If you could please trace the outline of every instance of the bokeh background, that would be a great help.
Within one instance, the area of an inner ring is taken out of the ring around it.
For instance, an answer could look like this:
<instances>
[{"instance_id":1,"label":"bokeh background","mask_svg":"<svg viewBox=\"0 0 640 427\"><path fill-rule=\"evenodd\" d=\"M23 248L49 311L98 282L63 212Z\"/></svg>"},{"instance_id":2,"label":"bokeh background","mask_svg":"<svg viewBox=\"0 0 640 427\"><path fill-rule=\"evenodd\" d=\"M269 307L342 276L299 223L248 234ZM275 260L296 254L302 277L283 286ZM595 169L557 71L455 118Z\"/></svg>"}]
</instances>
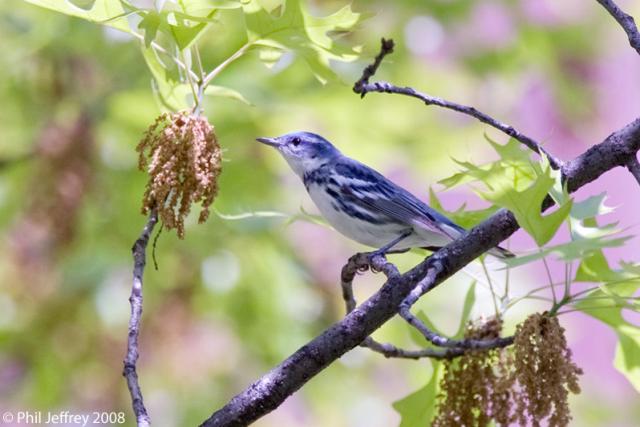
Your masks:
<instances>
[{"instance_id":1,"label":"bokeh background","mask_svg":"<svg viewBox=\"0 0 640 427\"><path fill-rule=\"evenodd\" d=\"M377 168L426 199L429 187L458 170L452 159L481 162L494 156L482 133L504 142L503 136L471 119L397 96L370 94L363 101L349 88L378 47L380 37L394 37L398 47L381 68L378 77L479 108L542 141L557 156L569 160L637 116L640 109L640 59L628 45L623 31L594 0L453 0L405 1L355 1L355 10L375 12L350 39L364 46L363 61L335 66L344 83L319 84L303 62L288 54L270 71L252 54L231 65L217 82L240 91L253 105L220 98L206 100L206 115L215 127L226 157L215 209L227 215L266 211L294 214L315 211L301 184L275 152L254 142L255 136L272 136L299 129L321 133L348 154ZM139 212L146 177L137 168L135 145L160 110L150 90L150 75L140 55L138 42L119 32L18 2L0 2L0 237L0 408L15 410L126 411L129 426L133 422L128 394L121 373L127 330L132 261L129 250L146 220ZM157 243L158 272L150 262L146 275L139 374L148 409L156 426L193 425L343 315L338 279L342 263L360 247L325 227L308 222L256 216L234 221L213 215L204 226L189 220L185 241L165 232ZM259 426L391 426L400 421L390 404L424 385L431 373L430 361L390 360L357 348L317 376L276 411L255 423ZM612 367L616 338L614 332L593 319L576 312L561 317L577 362L584 370L581 395L571 399L576 426L634 426L640 418L637 390ZM640 189L625 170L615 170L577 194L577 200L607 191L607 204L618 209L607 218L637 234ZM447 333L455 331L469 279L461 276L429 295L418 305ZM243 33L220 25L203 37L201 48L208 69L228 57L243 41ZM485 206L467 186L439 194L446 209ZM514 276L514 294L547 283L542 269L533 266ZM395 319L378 332L375 337L413 346L405 324ZM624 248L607 251L611 260L639 260L639 240L631 239ZM360 301L379 287L381 278L367 276L356 282ZM544 304L524 302L509 314L508 327ZM313 1L311 9L324 15L344 5L338 1ZM534 248L531 240L520 231L509 244L517 252ZM422 259L418 253L393 258L404 269ZM620 0L619 5L639 17L640 2ZM552 274L561 281L565 264L551 262ZM481 290L475 316L485 312Z\"/></svg>"}]
</instances>

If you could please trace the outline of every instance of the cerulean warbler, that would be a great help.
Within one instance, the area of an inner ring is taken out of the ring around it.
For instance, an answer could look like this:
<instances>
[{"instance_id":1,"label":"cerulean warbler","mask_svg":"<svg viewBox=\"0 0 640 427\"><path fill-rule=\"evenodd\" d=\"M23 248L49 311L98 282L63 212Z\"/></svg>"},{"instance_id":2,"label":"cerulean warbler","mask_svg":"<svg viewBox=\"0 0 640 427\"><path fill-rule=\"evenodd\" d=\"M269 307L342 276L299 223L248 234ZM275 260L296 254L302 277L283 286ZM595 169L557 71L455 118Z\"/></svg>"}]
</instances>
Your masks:
<instances>
[{"instance_id":1,"label":"cerulean warbler","mask_svg":"<svg viewBox=\"0 0 640 427\"><path fill-rule=\"evenodd\" d=\"M258 141L276 148L303 182L311 198L324 218L338 231L347 237L360 243L378 249L377 253L401 252L414 248L438 249L466 233L465 229L430 207L408 191L388 179L373 169L344 155L328 141L319 135L308 132L295 132L273 138L257 138ZM499 246L489 251L492 255L502 258L514 256L508 251Z\"/></svg>"}]
</instances>

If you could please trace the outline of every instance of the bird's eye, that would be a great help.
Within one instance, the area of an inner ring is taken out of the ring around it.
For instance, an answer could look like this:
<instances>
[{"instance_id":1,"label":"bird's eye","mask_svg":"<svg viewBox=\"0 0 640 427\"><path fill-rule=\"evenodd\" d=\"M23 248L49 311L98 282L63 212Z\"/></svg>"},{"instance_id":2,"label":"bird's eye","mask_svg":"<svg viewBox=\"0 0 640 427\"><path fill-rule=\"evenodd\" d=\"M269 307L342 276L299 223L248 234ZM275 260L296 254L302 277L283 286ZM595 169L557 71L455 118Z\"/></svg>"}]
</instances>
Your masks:
<instances>
[{"instance_id":1,"label":"bird's eye","mask_svg":"<svg viewBox=\"0 0 640 427\"><path fill-rule=\"evenodd\" d=\"M301 141L302 140L298 137L296 137L292 139L292 143L295 147L296 146L300 145Z\"/></svg>"}]
</instances>

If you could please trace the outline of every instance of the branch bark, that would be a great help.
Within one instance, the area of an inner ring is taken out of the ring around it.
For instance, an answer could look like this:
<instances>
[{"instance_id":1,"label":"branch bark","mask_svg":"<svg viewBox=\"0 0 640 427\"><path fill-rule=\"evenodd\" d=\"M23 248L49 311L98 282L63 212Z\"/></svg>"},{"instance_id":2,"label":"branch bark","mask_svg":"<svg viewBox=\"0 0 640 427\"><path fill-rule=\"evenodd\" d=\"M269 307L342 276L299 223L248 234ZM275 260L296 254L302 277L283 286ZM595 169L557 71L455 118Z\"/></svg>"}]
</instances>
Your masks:
<instances>
[{"instance_id":1,"label":"branch bark","mask_svg":"<svg viewBox=\"0 0 640 427\"><path fill-rule=\"evenodd\" d=\"M628 36L630 46L636 50L640 55L640 34L633 17L624 12L613 0L597 0L620 25Z\"/></svg>"},{"instance_id":2,"label":"branch bark","mask_svg":"<svg viewBox=\"0 0 640 427\"><path fill-rule=\"evenodd\" d=\"M146 249L152 232L157 222L157 212L154 208L150 214L148 220L143 229L141 234L132 247L132 251L134 262L132 291L129 299L131 306L131 314L128 331L127 351L125 356L124 363L123 375L126 379L128 388L131 396L133 410L136 417L137 426L142 427L148 427L150 424L150 418L144 405L142 392L139 385L136 364L139 356L138 347L138 340L143 304L143 276L146 263Z\"/></svg>"}]
</instances>

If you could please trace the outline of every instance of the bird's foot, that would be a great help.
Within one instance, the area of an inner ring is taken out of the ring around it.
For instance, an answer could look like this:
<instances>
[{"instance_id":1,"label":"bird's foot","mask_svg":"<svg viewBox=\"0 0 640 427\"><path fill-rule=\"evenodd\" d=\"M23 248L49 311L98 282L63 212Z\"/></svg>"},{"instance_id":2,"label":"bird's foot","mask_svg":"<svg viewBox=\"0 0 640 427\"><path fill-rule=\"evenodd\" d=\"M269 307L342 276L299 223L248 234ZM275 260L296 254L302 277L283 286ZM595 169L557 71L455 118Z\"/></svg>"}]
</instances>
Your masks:
<instances>
[{"instance_id":1,"label":"bird's foot","mask_svg":"<svg viewBox=\"0 0 640 427\"><path fill-rule=\"evenodd\" d=\"M383 250L377 250L367 254L367 260L372 272L377 273L381 271L383 267L387 262L386 256L387 252Z\"/></svg>"}]
</instances>

